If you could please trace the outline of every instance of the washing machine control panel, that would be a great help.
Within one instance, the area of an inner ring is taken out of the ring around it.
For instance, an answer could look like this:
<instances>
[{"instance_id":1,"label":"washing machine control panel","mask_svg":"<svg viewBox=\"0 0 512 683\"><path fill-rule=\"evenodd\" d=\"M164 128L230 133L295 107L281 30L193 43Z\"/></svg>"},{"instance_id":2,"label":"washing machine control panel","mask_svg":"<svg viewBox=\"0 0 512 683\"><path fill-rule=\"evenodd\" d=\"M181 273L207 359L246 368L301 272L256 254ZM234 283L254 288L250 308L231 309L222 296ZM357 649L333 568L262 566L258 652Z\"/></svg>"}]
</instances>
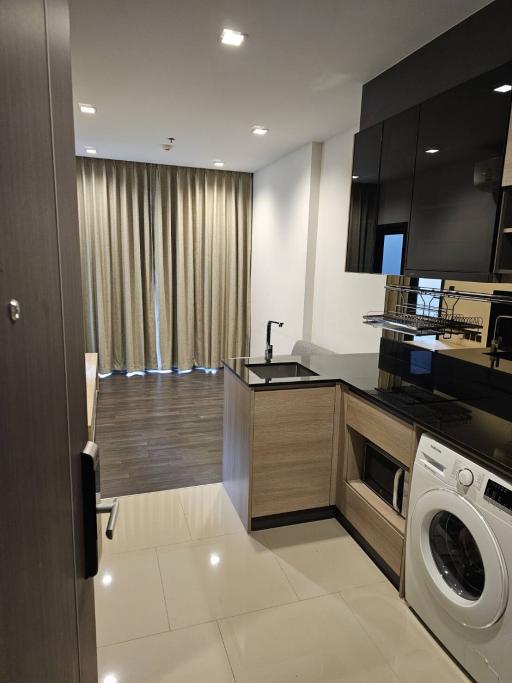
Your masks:
<instances>
[{"instance_id":1,"label":"washing machine control panel","mask_svg":"<svg viewBox=\"0 0 512 683\"><path fill-rule=\"evenodd\" d=\"M464 493L468 493L469 486L475 489L475 496L481 489L485 477L485 473L482 469L470 462L464 458L458 457L454 460L451 472L451 476L460 487L462 487L461 492Z\"/></svg>"},{"instance_id":2,"label":"washing machine control panel","mask_svg":"<svg viewBox=\"0 0 512 683\"><path fill-rule=\"evenodd\" d=\"M512 490L490 478L489 477L484 493L484 497L486 500L500 509L506 511L510 514L512 514Z\"/></svg>"},{"instance_id":3,"label":"washing machine control panel","mask_svg":"<svg viewBox=\"0 0 512 683\"><path fill-rule=\"evenodd\" d=\"M474 476L472 471L468 468L463 468L458 471L457 476L458 482L462 485L466 487L471 486L474 481Z\"/></svg>"}]
</instances>

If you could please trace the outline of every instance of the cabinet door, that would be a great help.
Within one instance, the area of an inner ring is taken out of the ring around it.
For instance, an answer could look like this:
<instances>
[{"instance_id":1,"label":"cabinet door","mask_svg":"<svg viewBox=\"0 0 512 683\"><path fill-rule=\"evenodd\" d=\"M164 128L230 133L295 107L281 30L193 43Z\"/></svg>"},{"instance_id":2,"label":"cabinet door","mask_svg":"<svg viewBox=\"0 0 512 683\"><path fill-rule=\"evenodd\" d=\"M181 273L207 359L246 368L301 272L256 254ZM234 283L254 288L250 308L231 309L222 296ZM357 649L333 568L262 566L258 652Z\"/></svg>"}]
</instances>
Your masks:
<instances>
[{"instance_id":1,"label":"cabinet door","mask_svg":"<svg viewBox=\"0 0 512 683\"><path fill-rule=\"evenodd\" d=\"M510 64L487 73L432 99L421 105L411 219L406 260L406 275L456 276L460 279L481 280L489 279L494 241L506 138L510 108L510 92L495 89L511 83Z\"/></svg>"},{"instance_id":2,"label":"cabinet door","mask_svg":"<svg viewBox=\"0 0 512 683\"><path fill-rule=\"evenodd\" d=\"M378 215L375 246L374 272L392 275L399 275L403 273L407 237L410 218L418 128L419 107L415 107L399 114L385 121L383 128L382 150L380 167Z\"/></svg>"},{"instance_id":3,"label":"cabinet door","mask_svg":"<svg viewBox=\"0 0 512 683\"><path fill-rule=\"evenodd\" d=\"M379 175L382 133L382 124L379 124L355 134L348 236L347 246L346 271L355 272L374 272L374 261L379 191Z\"/></svg>"},{"instance_id":4,"label":"cabinet door","mask_svg":"<svg viewBox=\"0 0 512 683\"><path fill-rule=\"evenodd\" d=\"M380 189L378 219L379 225L409 223L410 217L418 129L419 107L415 107L384 121L380 176Z\"/></svg>"},{"instance_id":5,"label":"cabinet door","mask_svg":"<svg viewBox=\"0 0 512 683\"><path fill-rule=\"evenodd\" d=\"M255 517L320 507L329 506L333 447L335 387L264 391L255 393L252 478L251 517Z\"/></svg>"}]
</instances>

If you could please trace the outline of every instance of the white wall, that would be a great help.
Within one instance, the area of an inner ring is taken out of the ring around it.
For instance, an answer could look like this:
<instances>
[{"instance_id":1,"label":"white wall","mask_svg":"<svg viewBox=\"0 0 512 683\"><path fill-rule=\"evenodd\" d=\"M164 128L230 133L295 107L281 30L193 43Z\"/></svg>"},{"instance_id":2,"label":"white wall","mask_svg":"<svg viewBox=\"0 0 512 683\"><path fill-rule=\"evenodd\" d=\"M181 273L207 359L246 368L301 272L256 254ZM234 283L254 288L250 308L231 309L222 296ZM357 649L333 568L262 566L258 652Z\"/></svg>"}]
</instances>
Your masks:
<instances>
[{"instance_id":1,"label":"white wall","mask_svg":"<svg viewBox=\"0 0 512 683\"><path fill-rule=\"evenodd\" d=\"M266 322L270 319L284 321L286 327L273 329L274 355L289 354L296 340L304 338L340 353L372 352L378 350L380 331L362 325L362 315L369 310L377 310L383 306L385 276L344 273L350 191L353 137L355 130L350 130L323 143L310 143L255 173L253 189L253 223L251 283L251 356L263 356L265 342Z\"/></svg>"},{"instance_id":2,"label":"white wall","mask_svg":"<svg viewBox=\"0 0 512 683\"><path fill-rule=\"evenodd\" d=\"M273 328L274 354L288 354L296 340L302 337L305 293L305 270L306 266L313 146L309 144L253 174L253 224L251 282L251 356L263 354L265 345L266 323L269 319L285 322L284 328Z\"/></svg>"},{"instance_id":3,"label":"white wall","mask_svg":"<svg viewBox=\"0 0 512 683\"><path fill-rule=\"evenodd\" d=\"M344 272L348 224L353 143L354 130L347 131L324 142L321 173L318 220L314 293L312 342L340 353L360 353L377 351L381 331L362 324L361 316L368 311L383 308L385 276Z\"/></svg>"}]
</instances>

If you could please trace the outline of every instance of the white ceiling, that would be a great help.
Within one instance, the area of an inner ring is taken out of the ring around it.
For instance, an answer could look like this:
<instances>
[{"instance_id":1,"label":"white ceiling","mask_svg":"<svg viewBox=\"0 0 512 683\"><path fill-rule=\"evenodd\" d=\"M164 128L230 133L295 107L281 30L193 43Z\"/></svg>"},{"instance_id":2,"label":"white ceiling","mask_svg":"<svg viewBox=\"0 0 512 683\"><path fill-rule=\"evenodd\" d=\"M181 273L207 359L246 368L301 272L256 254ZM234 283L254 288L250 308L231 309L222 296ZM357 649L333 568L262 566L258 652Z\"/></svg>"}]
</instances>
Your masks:
<instances>
[{"instance_id":1,"label":"white ceiling","mask_svg":"<svg viewBox=\"0 0 512 683\"><path fill-rule=\"evenodd\" d=\"M211 167L213 159L223 159L226 169L253 171L309 141L322 141L358 122L361 85L489 2L486 0L71 0L71 33L77 155L83 155L86 144L95 147L99 157L204 167ZM224 26L249 34L241 48L222 46L218 37ZM79 113L78 102L92 103L98 110L94 118ZM257 123L271 129L266 137L253 136L250 128ZM176 138L174 150L165 153L161 146L170 135Z\"/></svg>"}]
</instances>

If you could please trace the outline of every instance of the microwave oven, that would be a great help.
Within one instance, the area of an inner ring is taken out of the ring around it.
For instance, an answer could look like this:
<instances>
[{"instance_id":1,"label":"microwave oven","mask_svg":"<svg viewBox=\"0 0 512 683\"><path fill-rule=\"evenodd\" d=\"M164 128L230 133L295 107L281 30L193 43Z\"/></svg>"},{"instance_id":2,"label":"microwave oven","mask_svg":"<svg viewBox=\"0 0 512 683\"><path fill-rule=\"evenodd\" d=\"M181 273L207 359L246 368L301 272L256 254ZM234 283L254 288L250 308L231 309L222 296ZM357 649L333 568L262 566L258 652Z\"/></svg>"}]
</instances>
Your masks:
<instances>
[{"instance_id":1,"label":"microwave oven","mask_svg":"<svg viewBox=\"0 0 512 683\"><path fill-rule=\"evenodd\" d=\"M387 453L367 440L364 447L364 454L362 478L363 482L405 519L407 511L409 483L409 471L399 462Z\"/></svg>"}]
</instances>

